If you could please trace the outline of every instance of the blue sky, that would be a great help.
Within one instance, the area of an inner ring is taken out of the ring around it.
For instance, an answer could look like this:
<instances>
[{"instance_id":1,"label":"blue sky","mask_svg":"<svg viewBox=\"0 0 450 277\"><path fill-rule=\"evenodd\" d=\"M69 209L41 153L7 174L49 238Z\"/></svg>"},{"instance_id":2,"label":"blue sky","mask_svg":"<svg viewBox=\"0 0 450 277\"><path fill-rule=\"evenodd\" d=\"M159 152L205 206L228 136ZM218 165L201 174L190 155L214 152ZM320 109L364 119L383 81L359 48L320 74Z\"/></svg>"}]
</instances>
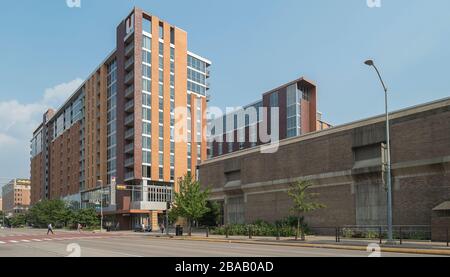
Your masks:
<instances>
[{"instance_id":1,"label":"blue sky","mask_svg":"<svg viewBox=\"0 0 450 277\"><path fill-rule=\"evenodd\" d=\"M135 5L187 31L189 36L189 49L213 61L211 85L212 105L222 107L243 105L258 99L261 93L303 75L318 84L319 108L324 114L324 119L336 125L383 113L384 107L382 90L374 72L362 63L368 57L375 59L391 92L390 101L393 110L450 96L450 81L448 66L450 59L450 1L446 0L381 0L381 8L369 8L364 0L226 0L144 0L140 1L122 0L81 0L81 8L68 8L65 0L36 1L32 0L3 1L0 13L0 77L0 177L29 177L29 139L46 106L56 106L85 79L115 46L115 28L131 9Z\"/></svg>"}]
</instances>

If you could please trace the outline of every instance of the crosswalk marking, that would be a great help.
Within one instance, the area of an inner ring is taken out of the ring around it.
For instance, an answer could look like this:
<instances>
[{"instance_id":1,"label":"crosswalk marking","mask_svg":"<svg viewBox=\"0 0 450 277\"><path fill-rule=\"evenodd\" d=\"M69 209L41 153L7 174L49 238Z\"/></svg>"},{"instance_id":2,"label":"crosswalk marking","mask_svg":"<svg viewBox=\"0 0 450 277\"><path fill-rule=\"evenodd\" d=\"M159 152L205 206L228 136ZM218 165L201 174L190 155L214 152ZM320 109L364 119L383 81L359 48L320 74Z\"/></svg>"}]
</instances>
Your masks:
<instances>
[{"instance_id":1,"label":"crosswalk marking","mask_svg":"<svg viewBox=\"0 0 450 277\"><path fill-rule=\"evenodd\" d=\"M12 233L7 234L3 233L4 234L0 234L0 239L3 238L3 240L0 240L0 245L11 244L23 243L42 242L57 241L80 240L91 240L104 239L116 237L123 237L121 236L111 236L105 235L101 236L100 234L79 234L81 236L73 236L78 234L62 233L54 236L46 236L45 234L37 233L28 234L24 233L18 233L10 234Z\"/></svg>"}]
</instances>

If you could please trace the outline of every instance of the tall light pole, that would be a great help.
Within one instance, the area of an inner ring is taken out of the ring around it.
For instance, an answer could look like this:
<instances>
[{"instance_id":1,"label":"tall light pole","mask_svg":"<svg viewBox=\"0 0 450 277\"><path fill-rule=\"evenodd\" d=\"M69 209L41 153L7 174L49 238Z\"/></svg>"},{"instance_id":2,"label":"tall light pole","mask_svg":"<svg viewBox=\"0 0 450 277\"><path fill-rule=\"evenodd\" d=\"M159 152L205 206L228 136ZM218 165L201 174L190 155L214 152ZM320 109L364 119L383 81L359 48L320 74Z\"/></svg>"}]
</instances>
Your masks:
<instances>
[{"instance_id":1,"label":"tall light pole","mask_svg":"<svg viewBox=\"0 0 450 277\"><path fill-rule=\"evenodd\" d=\"M103 231L103 182L102 180L98 180L98 182L100 185L100 190L101 194L100 199L100 209L101 215L100 219L101 223L100 230L101 234Z\"/></svg>"},{"instance_id":2,"label":"tall light pole","mask_svg":"<svg viewBox=\"0 0 450 277\"><path fill-rule=\"evenodd\" d=\"M388 100L388 90L382 78L380 73L373 60L369 60L365 61L366 66L367 65L374 68L380 80L384 90L385 94L385 101L386 123L386 141L387 148L386 161L387 165L386 166L387 200L387 214L388 236L388 242L391 243L393 242L393 222L392 199L392 194L391 171L391 161L390 138L390 125L389 121Z\"/></svg>"}]
</instances>

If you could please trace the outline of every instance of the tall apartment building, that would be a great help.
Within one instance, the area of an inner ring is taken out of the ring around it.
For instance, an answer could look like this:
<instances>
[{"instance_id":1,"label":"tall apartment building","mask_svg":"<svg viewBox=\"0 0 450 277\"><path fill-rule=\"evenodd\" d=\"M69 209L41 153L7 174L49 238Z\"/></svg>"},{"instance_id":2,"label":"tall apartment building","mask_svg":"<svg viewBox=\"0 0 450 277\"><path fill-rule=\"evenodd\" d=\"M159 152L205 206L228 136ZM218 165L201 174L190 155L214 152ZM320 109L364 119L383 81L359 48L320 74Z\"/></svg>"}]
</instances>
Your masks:
<instances>
[{"instance_id":1,"label":"tall apartment building","mask_svg":"<svg viewBox=\"0 0 450 277\"><path fill-rule=\"evenodd\" d=\"M27 211L30 205L30 191L31 185L30 180L26 179L14 179L7 184L2 187L2 197L0 198L3 212L4 212L6 216L12 216Z\"/></svg>"},{"instance_id":2,"label":"tall apartment building","mask_svg":"<svg viewBox=\"0 0 450 277\"><path fill-rule=\"evenodd\" d=\"M121 229L129 229L141 224L146 224L157 228L158 220L177 187L176 180L189 172L195 173L197 166L207 155L207 147L203 132L206 125L203 115L206 111L210 61L188 51L187 32L135 7L131 13L117 26L117 46L74 94L56 111L49 110L44 116L42 124L35 130L31 144L31 176L33 184L32 203L45 199L63 199L77 203L84 207L94 207L101 202L109 224L119 224ZM175 133L177 124L187 124L184 132ZM116 190L116 184L127 185L126 190ZM185 118L178 116L179 110L186 112ZM179 136L186 137L180 141Z\"/></svg>"},{"instance_id":3,"label":"tall apartment building","mask_svg":"<svg viewBox=\"0 0 450 277\"><path fill-rule=\"evenodd\" d=\"M267 134L271 134L273 128L271 119L272 113L271 109L278 108L278 119L277 123L278 135L279 140L302 135L308 133L331 128L331 125L322 120L322 113L317 111L317 88L315 84L302 77L267 92L262 95L262 99L254 103L247 105L240 109L209 120L209 131L213 140L208 145L208 157L211 158L258 146L267 143L261 140L260 129L267 130ZM251 108L254 108L255 113L253 117ZM261 125L267 126L261 129Z\"/></svg>"}]
</instances>

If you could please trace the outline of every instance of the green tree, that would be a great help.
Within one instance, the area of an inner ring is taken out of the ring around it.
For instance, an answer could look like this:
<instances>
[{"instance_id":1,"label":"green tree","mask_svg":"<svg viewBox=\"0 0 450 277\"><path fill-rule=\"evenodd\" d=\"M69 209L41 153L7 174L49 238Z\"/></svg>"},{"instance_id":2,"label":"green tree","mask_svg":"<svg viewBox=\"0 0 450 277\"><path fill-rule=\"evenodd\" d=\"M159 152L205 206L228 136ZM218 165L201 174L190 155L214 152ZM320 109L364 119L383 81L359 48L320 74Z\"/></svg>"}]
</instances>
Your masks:
<instances>
[{"instance_id":1,"label":"green tree","mask_svg":"<svg viewBox=\"0 0 450 277\"><path fill-rule=\"evenodd\" d=\"M200 219L203 215L209 211L209 209L207 206L207 201L211 190L207 189L202 191L201 187L199 182L192 178L192 176L189 172L184 178L180 178L178 182L179 186L179 192L175 194L175 201L173 210L171 211L172 217L175 215L186 218L188 222L189 236L191 236L192 232L192 223Z\"/></svg>"},{"instance_id":2,"label":"green tree","mask_svg":"<svg viewBox=\"0 0 450 277\"><path fill-rule=\"evenodd\" d=\"M70 221L72 214L70 210L67 206L65 202L61 200L47 200L36 203L29 211L28 214L28 222L32 224L36 227L45 228L50 222L56 227L68 226L67 225Z\"/></svg>"},{"instance_id":3,"label":"green tree","mask_svg":"<svg viewBox=\"0 0 450 277\"><path fill-rule=\"evenodd\" d=\"M10 223L12 227L16 228L21 227L26 225L27 221L27 217L25 213L15 214L10 220Z\"/></svg>"},{"instance_id":4,"label":"green tree","mask_svg":"<svg viewBox=\"0 0 450 277\"><path fill-rule=\"evenodd\" d=\"M293 206L291 210L297 217L297 223L296 240L301 234L301 240L305 241L305 234L303 226L301 223L302 216L306 213L311 212L318 209L324 208L325 206L319 203L314 202L313 198L319 194L315 193L309 193L308 190L313 184L308 181L300 181L290 185L288 193L293 202Z\"/></svg>"},{"instance_id":5,"label":"green tree","mask_svg":"<svg viewBox=\"0 0 450 277\"><path fill-rule=\"evenodd\" d=\"M199 219L199 224L203 226L208 226L210 227L217 226L221 223L222 219L221 206L217 201L207 201L207 207L209 211L205 213L201 219Z\"/></svg>"},{"instance_id":6,"label":"green tree","mask_svg":"<svg viewBox=\"0 0 450 277\"><path fill-rule=\"evenodd\" d=\"M79 223L87 226L90 228L98 227L100 225L99 221L99 217L95 209L79 209L74 212L73 217L73 225L75 225Z\"/></svg>"}]
</instances>

